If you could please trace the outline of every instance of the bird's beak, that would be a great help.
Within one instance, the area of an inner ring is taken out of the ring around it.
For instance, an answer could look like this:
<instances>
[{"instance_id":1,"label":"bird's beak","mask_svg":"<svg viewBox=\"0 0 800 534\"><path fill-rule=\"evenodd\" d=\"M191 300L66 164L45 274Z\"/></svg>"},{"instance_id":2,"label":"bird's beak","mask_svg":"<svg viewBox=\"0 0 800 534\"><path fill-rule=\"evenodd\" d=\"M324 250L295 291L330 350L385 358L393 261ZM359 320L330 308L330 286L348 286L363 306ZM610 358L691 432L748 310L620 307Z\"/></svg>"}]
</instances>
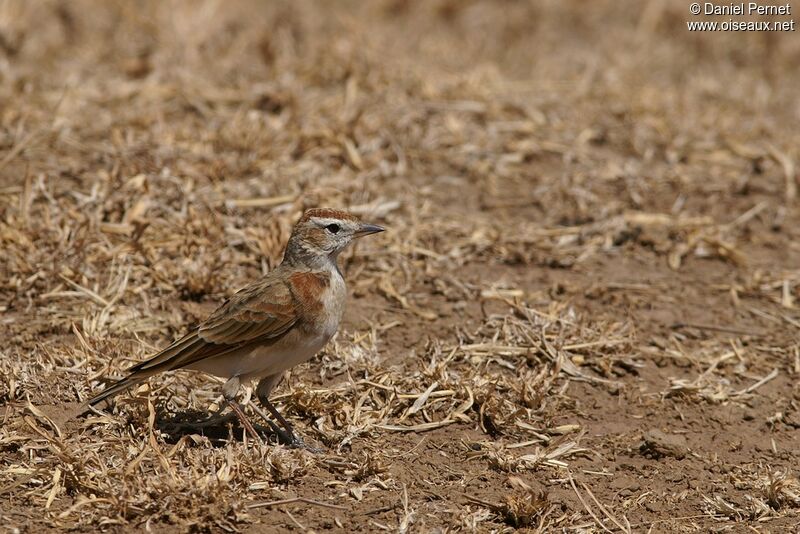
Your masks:
<instances>
[{"instance_id":1,"label":"bird's beak","mask_svg":"<svg viewBox=\"0 0 800 534\"><path fill-rule=\"evenodd\" d=\"M362 223L357 230L354 235L357 238L376 233L382 232L386 229L380 226L372 224Z\"/></svg>"}]
</instances>

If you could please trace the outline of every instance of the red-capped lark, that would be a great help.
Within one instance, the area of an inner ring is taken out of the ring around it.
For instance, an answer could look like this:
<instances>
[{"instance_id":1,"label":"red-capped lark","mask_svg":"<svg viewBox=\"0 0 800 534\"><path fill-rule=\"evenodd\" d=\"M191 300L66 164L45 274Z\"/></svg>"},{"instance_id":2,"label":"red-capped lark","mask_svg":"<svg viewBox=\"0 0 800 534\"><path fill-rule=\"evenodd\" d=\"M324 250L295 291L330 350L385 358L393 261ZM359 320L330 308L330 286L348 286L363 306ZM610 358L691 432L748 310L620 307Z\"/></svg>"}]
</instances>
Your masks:
<instances>
[{"instance_id":1,"label":"red-capped lark","mask_svg":"<svg viewBox=\"0 0 800 534\"><path fill-rule=\"evenodd\" d=\"M204 321L185 335L147 360L128 369L126 377L106 389L84 405L87 409L161 372L182 369L196 370L228 379L222 387L224 399L249 433L258 436L236 400L241 384L258 379L256 394L260 402L284 428L287 434L282 436L294 444L302 444L288 423L269 401L269 395L287 370L310 359L325 346L338 329L345 305L347 293L345 282L337 264L337 257L354 239L383 231L382 227L364 222L344 211L326 208L307 210L294 227L280 265L263 277L235 293ZM254 405L256 412L269 422L265 414Z\"/></svg>"}]
</instances>

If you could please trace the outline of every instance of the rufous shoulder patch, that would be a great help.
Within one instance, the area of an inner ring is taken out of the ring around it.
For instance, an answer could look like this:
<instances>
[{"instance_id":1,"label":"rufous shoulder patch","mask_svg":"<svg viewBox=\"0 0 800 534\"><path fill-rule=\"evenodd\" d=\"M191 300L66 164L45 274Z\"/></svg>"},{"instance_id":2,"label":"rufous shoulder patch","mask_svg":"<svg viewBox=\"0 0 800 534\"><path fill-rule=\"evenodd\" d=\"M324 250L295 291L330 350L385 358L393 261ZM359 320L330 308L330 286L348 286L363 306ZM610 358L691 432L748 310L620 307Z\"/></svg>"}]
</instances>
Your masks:
<instances>
[{"instance_id":1,"label":"rufous shoulder patch","mask_svg":"<svg viewBox=\"0 0 800 534\"><path fill-rule=\"evenodd\" d=\"M295 272L289 276L289 285L295 297L299 302L300 306L306 310L315 310L323 307L323 294L328 288L330 284L330 274L325 272Z\"/></svg>"}]
</instances>

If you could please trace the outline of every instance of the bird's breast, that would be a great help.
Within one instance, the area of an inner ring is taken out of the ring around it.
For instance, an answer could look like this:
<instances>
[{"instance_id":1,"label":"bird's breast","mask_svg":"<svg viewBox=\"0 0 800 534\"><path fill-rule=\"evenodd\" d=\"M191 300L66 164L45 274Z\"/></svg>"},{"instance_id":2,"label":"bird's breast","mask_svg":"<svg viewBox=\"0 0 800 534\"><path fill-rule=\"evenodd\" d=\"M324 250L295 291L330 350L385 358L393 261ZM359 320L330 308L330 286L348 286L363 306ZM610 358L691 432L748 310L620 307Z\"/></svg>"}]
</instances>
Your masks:
<instances>
[{"instance_id":1,"label":"bird's breast","mask_svg":"<svg viewBox=\"0 0 800 534\"><path fill-rule=\"evenodd\" d=\"M346 287L342 276L337 272L333 272L329 286L322 292L321 299L322 305L319 313L314 322L315 330L323 337L325 344L337 331L344 312L346 300Z\"/></svg>"},{"instance_id":2,"label":"bird's breast","mask_svg":"<svg viewBox=\"0 0 800 534\"><path fill-rule=\"evenodd\" d=\"M210 365L199 366L195 368L221 376L239 375L246 379L257 378L285 371L310 359L325 346L337 331L344 311L346 296L346 289L343 278L337 273L332 273L329 284L312 296L309 291L303 306L303 311L300 319L294 327L277 341L261 346L249 347L236 357L228 359L228 365L223 369L210 370Z\"/></svg>"}]
</instances>

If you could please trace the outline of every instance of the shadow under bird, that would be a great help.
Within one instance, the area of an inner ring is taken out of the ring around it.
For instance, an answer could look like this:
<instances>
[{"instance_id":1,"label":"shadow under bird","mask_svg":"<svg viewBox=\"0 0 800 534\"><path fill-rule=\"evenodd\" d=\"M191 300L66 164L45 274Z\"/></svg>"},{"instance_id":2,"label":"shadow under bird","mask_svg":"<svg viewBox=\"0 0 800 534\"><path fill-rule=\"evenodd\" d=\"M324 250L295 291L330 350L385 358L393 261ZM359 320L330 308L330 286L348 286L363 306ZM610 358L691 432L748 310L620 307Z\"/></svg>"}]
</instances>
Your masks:
<instances>
[{"instance_id":1,"label":"shadow under bird","mask_svg":"<svg viewBox=\"0 0 800 534\"><path fill-rule=\"evenodd\" d=\"M222 387L223 396L246 430L256 438L256 433L236 400L241 384L258 379L256 394L260 402L284 429L285 433L273 424L264 412L254 405L253 409L287 441L296 445L302 445L291 426L269 401L269 395L287 370L310 359L321 350L336 332L344 311L347 293L344 279L337 265L337 257L354 239L383 231L382 227L364 222L344 211L327 208L308 209L296 224L286 247L281 264L263 277L235 293L193 330L147 360L127 369L127 376L109 387L83 405L86 410L158 373L182 369L196 370L228 379Z\"/></svg>"}]
</instances>

